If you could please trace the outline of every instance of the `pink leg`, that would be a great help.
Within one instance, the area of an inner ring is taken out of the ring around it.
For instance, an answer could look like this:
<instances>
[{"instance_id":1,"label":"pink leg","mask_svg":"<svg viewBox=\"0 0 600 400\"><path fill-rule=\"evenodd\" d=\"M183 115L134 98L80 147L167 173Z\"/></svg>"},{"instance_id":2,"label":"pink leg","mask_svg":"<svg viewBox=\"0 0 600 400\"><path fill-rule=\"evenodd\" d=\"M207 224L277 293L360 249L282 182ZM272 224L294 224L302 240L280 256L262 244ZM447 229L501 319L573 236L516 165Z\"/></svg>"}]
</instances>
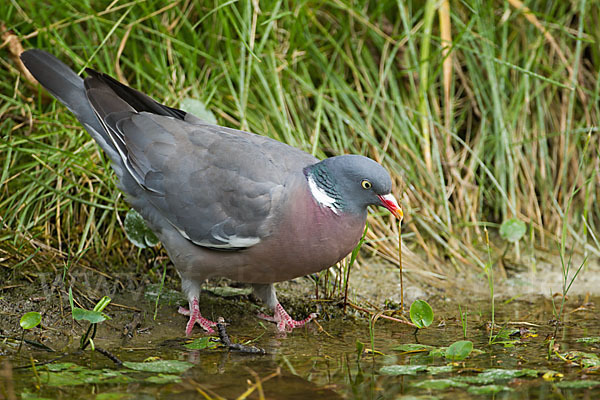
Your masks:
<instances>
[{"instance_id":1,"label":"pink leg","mask_svg":"<svg viewBox=\"0 0 600 400\"><path fill-rule=\"evenodd\" d=\"M272 317L268 316L264 314L259 314L259 317L265 320L276 323L277 327L280 332L291 332L295 328L301 327L317 317L317 313L311 313L308 317L304 319L299 321L293 320L289 314L285 310L278 302L274 309L274 316Z\"/></svg>"},{"instance_id":2,"label":"pink leg","mask_svg":"<svg viewBox=\"0 0 600 400\"><path fill-rule=\"evenodd\" d=\"M198 299L195 297L189 302L190 310L186 309L182 307L179 307L178 312L183 315L190 316L189 320L186 326L186 336L190 336L195 323L197 323L201 327L208 333L214 333L212 326L216 326L216 323L205 318L200 314L199 305Z\"/></svg>"}]
</instances>

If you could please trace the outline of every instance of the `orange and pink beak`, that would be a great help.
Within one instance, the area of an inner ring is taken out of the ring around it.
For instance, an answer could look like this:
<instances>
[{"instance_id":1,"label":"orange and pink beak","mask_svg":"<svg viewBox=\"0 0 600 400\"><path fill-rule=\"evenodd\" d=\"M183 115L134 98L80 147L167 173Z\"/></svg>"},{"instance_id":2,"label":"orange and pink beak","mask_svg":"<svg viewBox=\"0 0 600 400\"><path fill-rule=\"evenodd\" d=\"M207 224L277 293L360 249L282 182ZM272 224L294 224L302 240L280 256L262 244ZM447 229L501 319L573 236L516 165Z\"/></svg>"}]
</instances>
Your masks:
<instances>
[{"instance_id":1,"label":"orange and pink beak","mask_svg":"<svg viewBox=\"0 0 600 400\"><path fill-rule=\"evenodd\" d=\"M403 212L396 199L391 193L386 195L378 195L378 196L382 203L382 206L388 209L395 217L401 221L403 218Z\"/></svg>"}]
</instances>

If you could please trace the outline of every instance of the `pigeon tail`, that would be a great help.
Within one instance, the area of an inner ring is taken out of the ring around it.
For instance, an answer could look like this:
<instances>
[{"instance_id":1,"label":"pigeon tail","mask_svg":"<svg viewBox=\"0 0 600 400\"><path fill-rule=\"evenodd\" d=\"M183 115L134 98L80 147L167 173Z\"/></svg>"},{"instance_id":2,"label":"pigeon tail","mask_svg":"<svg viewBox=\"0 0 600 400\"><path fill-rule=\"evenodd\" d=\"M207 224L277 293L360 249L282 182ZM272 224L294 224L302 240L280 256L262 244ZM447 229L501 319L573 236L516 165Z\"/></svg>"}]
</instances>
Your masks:
<instances>
[{"instance_id":1,"label":"pigeon tail","mask_svg":"<svg viewBox=\"0 0 600 400\"><path fill-rule=\"evenodd\" d=\"M116 171L122 167L118 154L110 138L98 119L88 100L83 79L75 73L72 69L52 55L39 49L31 49L22 53L20 57L27 68L42 86L46 89L72 112L110 158Z\"/></svg>"}]
</instances>

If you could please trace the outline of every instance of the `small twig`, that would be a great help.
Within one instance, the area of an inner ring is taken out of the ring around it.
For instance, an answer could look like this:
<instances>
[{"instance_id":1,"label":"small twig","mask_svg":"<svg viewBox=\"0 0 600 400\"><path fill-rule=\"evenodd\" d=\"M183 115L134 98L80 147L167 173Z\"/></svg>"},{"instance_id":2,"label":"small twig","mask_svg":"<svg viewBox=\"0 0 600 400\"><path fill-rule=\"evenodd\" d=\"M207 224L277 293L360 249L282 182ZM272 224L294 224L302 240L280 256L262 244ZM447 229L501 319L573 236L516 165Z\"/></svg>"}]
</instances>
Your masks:
<instances>
[{"instance_id":1,"label":"small twig","mask_svg":"<svg viewBox=\"0 0 600 400\"><path fill-rule=\"evenodd\" d=\"M113 354L107 350L96 346L95 349L96 351L105 356L115 363L118 367L122 367L123 363L120 359Z\"/></svg>"},{"instance_id":2,"label":"small twig","mask_svg":"<svg viewBox=\"0 0 600 400\"><path fill-rule=\"evenodd\" d=\"M245 353L258 354L266 354L265 350L254 346L250 346L237 343L232 343L226 331L226 325L223 317L219 317L217 320L217 325L216 325L220 340L228 349Z\"/></svg>"},{"instance_id":3,"label":"small twig","mask_svg":"<svg viewBox=\"0 0 600 400\"><path fill-rule=\"evenodd\" d=\"M267 381L273 378L281 375L281 371L279 366L276 371L262 379L258 375L258 374L249 368L246 367L249 373L253 375L256 380L256 382L249 387L244 393L239 396L236 400L244 400L250 396L254 391L259 390L259 399L264 399L264 393L262 388L262 384Z\"/></svg>"},{"instance_id":4,"label":"small twig","mask_svg":"<svg viewBox=\"0 0 600 400\"><path fill-rule=\"evenodd\" d=\"M327 332L322 326L316 319L313 319L311 322L315 324L316 324L319 329L320 332L322 332L331 338L334 338L334 336Z\"/></svg>"},{"instance_id":5,"label":"small twig","mask_svg":"<svg viewBox=\"0 0 600 400\"><path fill-rule=\"evenodd\" d=\"M37 367L53 363L54 362L58 361L68 356L77 355L83 353L81 352L83 351L79 350L73 353L65 353L60 356L54 358L46 361L35 363L34 365L30 364L21 366L14 367L13 369L15 370L22 369L26 369L34 367L34 366Z\"/></svg>"},{"instance_id":6,"label":"small twig","mask_svg":"<svg viewBox=\"0 0 600 400\"><path fill-rule=\"evenodd\" d=\"M379 317L385 319L389 320L403 324L416 328L416 325L408 321L403 320L389 316L380 313ZM373 315L377 314L376 312L367 309L354 304L348 301L348 305L357 310Z\"/></svg>"},{"instance_id":7,"label":"small twig","mask_svg":"<svg viewBox=\"0 0 600 400\"><path fill-rule=\"evenodd\" d=\"M53 349L41 343L34 341L26 339L22 339L24 343L28 344L29 345L38 349L41 349L50 352L56 352ZM17 341L21 340L21 338L15 338L10 336L0 335L0 339L9 339Z\"/></svg>"}]
</instances>

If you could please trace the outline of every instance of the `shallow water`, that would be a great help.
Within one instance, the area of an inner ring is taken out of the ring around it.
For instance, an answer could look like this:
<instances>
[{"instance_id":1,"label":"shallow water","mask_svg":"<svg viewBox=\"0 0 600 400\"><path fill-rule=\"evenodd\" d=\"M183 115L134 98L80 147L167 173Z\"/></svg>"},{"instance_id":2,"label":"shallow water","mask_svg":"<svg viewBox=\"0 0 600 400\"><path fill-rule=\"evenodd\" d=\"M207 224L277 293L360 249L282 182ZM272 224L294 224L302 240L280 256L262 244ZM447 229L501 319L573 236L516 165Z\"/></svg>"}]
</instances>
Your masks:
<instances>
[{"instance_id":1,"label":"shallow water","mask_svg":"<svg viewBox=\"0 0 600 400\"><path fill-rule=\"evenodd\" d=\"M457 305L444 302L431 304L437 315L432 326L415 334L412 327L378 319L371 331L367 318L334 317L331 321L320 320L323 332L313 323L309 329L299 329L284 337L278 335L272 324L262 323L252 316L240 318L227 329L233 341L253 340L252 344L266 349L267 355L253 355L230 352L222 348L190 350L183 345L190 341L180 336L186 319L176 314L173 306L162 306L156 321L151 321L151 311L144 322L152 328L147 334L143 330L130 340L121 339L118 334L121 322L118 316L97 332L95 345L108 350L121 360L141 362L151 357L193 363L185 372L161 374L135 371L117 366L105 356L89 351L75 353L78 337L71 338L72 343L45 343L69 354L51 364L30 368L18 368L31 364L30 355L37 363L53 359L61 354L39 351L25 345L17 356L15 341L5 341L2 345L3 374L0 398L117 399L214 398L331 399L338 398L393 399L411 396L446 399L472 398L480 388L494 385L496 399L600 398L600 386L577 389L564 388L565 382L576 381L588 385L600 378L598 367L583 369L552 354L549 359L547 336L554 332L552 305L549 300L539 299L533 302L518 301L497 304L496 321L509 333L521 329L520 334L504 338L512 343L488 345L489 304L485 301L462 304L462 310L468 312L466 337L480 353L472 353L464 362L450 363L441 355L431 356L424 352L408 353L393 349L401 344L416 343L439 347L464 339ZM600 322L593 306L599 299L577 303L573 299L565 315L565 323L557 329L558 355L577 349L598 356L600 343L577 343L578 338L600 336ZM384 374L381 368L390 365L415 365L422 369L433 366L450 366L451 371L425 370L409 375L392 376ZM484 370L493 368L508 371L534 369L529 375L502 377L470 382L468 377L486 377ZM234 310L254 312L254 306L248 300L225 300ZM131 305L152 311L153 303L139 300ZM72 362L77 366L52 371L52 364ZM435 386L462 386L439 389L420 387L426 381ZM364 343L365 351L359 356L356 342ZM549 370L563 375L547 375L548 380L542 377ZM203 337L198 330L193 337Z\"/></svg>"}]
</instances>

